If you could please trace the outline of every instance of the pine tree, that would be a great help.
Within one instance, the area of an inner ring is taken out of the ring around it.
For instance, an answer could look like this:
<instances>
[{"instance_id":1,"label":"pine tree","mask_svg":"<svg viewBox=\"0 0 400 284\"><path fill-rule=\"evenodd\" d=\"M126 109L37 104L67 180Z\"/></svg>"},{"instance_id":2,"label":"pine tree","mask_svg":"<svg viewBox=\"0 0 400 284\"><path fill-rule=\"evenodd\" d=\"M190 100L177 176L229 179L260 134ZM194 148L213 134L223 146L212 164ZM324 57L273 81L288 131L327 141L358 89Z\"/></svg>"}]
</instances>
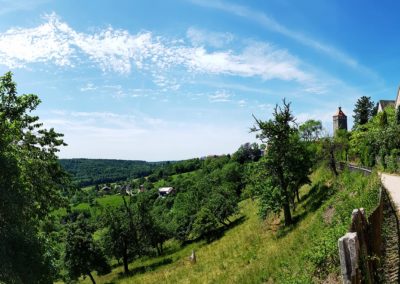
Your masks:
<instances>
[{"instance_id":1,"label":"pine tree","mask_svg":"<svg viewBox=\"0 0 400 284\"><path fill-rule=\"evenodd\" d=\"M366 124L372 117L374 112L374 102L370 100L372 99L370 97L362 96L362 97L358 99L355 106L353 118L354 118L354 124L353 128L354 130L357 126Z\"/></svg>"}]
</instances>

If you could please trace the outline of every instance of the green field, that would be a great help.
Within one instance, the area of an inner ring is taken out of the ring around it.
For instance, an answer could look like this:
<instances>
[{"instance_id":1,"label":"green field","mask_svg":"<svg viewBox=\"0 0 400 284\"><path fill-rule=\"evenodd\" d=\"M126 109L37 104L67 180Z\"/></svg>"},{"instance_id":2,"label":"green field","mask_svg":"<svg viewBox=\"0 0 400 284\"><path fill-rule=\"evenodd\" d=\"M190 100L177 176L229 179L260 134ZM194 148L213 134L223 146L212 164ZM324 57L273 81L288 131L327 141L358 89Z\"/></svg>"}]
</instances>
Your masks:
<instances>
[{"instance_id":1,"label":"green field","mask_svg":"<svg viewBox=\"0 0 400 284\"><path fill-rule=\"evenodd\" d=\"M81 203L75 206L71 207L72 212L73 211L89 211L94 217L99 215L101 211L101 210L108 207L117 207L122 204L123 204L123 200L122 195L108 195L100 197L99 197L95 199L95 203L99 204L97 205L99 206L92 206L91 207L89 203ZM66 208L60 208L52 213L53 216L56 216L60 218L67 215L67 211Z\"/></svg>"}]
</instances>

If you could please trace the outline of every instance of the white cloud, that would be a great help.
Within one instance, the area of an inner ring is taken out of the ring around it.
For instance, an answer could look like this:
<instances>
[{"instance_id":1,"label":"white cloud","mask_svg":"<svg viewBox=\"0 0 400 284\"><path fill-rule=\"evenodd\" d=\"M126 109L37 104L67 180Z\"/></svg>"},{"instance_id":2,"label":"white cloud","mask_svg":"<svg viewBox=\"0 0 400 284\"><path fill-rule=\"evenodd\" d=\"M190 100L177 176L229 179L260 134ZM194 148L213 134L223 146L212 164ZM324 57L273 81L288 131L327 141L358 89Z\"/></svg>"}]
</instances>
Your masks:
<instances>
[{"instance_id":1,"label":"white cloud","mask_svg":"<svg viewBox=\"0 0 400 284\"><path fill-rule=\"evenodd\" d=\"M258 76L265 80L275 79L288 80L295 80L301 82L308 82L312 80L312 76L303 71L299 67L300 63L295 57L291 55L285 50L275 48L268 44L254 42L242 51L242 53L236 54L231 51L208 52L204 47L199 47L192 50L187 48L179 52L185 60L184 62L190 70L208 73L234 75L246 77Z\"/></svg>"},{"instance_id":2,"label":"white cloud","mask_svg":"<svg viewBox=\"0 0 400 284\"><path fill-rule=\"evenodd\" d=\"M0 59L3 65L6 65L11 68L24 67L26 63L47 62L53 62L57 65L62 66L72 66L71 57L73 56L74 50L70 44L71 38L69 34L64 32L68 25L59 22L58 19L53 15L47 17L47 22L35 28L21 29L23 28L13 28L0 35Z\"/></svg>"},{"instance_id":3,"label":"white cloud","mask_svg":"<svg viewBox=\"0 0 400 284\"><path fill-rule=\"evenodd\" d=\"M247 101L245 100L240 100L236 103L241 107L243 107L247 105Z\"/></svg>"},{"instance_id":4,"label":"white cloud","mask_svg":"<svg viewBox=\"0 0 400 284\"><path fill-rule=\"evenodd\" d=\"M84 86L80 88L80 91L83 92L96 90L97 88L94 84L89 82L90 83L88 83Z\"/></svg>"},{"instance_id":5,"label":"white cloud","mask_svg":"<svg viewBox=\"0 0 400 284\"><path fill-rule=\"evenodd\" d=\"M194 46L197 46L208 45L212 47L219 48L223 47L233 41L234 37L233 34L225 32L226 33L211 32L200 29L194 27L190 27L187 31L186 35Z\"/></svg>"},{"instance_id":6,"label":"white cloud","mask_svg":"<svg viewBox=\"0 0 400 284\"><path fill-rule=\"evenodd\" d=\"M272 79L293 80L304 82L310 81L311 76L301 69L301 63L285 50L279 49L269 44L253 42L240 52L229 50L209 51L203 46L188 46L179 40L167 40L159 36L155 36L150 32L141 32L137 34L132 34L125 30L109 28L93 33L84 33L75 31L66 23L61 21L55 13L45 17L45 22L35 28L13 28L0 34L0 63L12 68L25 67L32 63L50 63L60 66L72 67L89 62L97 64L104 72L111 71L124 74L131 72L133 67L144 72L150 72L158 86L167 90L177 90L181 85L167 77L168 71L173 68L183 68L195 73L222 74L247 77L256 76L266 80ZM189 32L193 38L197 31L197 38L201 38L197 29ZM219 43L215 35L214 45Z\"/></svg>"},{"instance_id":7,"label":"white cloud","mask_svg":"<svg viewBox=\"0 0 400 284\"><path fill-rule=\"evenodd\" d=\"M209 95L209 98L210 102L229 102L231 97L231 94L228 93L224 90L220 91L216 91L215 94L211 95Z\"/></svg>"}]
</instances>

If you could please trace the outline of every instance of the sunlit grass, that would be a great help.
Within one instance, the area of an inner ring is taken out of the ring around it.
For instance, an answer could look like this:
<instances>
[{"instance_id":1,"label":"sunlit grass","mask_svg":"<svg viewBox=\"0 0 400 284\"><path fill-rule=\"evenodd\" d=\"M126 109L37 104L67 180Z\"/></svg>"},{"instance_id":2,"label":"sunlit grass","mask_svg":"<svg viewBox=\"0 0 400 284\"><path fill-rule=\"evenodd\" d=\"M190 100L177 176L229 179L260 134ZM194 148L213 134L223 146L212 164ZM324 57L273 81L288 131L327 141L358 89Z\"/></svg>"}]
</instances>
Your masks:
<instances>
[{"instance_id":1,"label":"sunlit grass","mask_svg":"<svg viewBox=\"0 0 400 284\"><path fill-rule=\"evenodd\" d=\"M131 263L129 267L132 273L129 277L123 275L121 266L114 269L110 274L103 276L95 276L97 283L321 283L329 275L331 283L339 282L339 271L337 249L337 238L346 232L352 209L367 205L369 212L376 202L367 203L375 198L376 192L370 189L376 187L375 183L361 176L346 174L337 181L333 180L331 175L325 170L319 170L312 175L313 184L305 186L301 189L301 202L296 206L296 210L293 215L295 224L287 228L283 228L281 215L263 222L259 217L257 202L249 199L241 202L240 206L243 219L235 226L228 230L218 239L209 244L204 241L195 242L181 248L176 241L169 241L166 245L166 252L164 256L153 258L142 258ZM187 260L193 249L197 252L197 264L192 264ZM332 223L326 220L326 213L329 209L334 214ZM321 272L318 261L322 261L325 270ZM90 279L84 279L82 283L90 283Z\"/></svg>"},{"instance_id":2,"label":"sunlit grass","mask_svg":"<svg viewBox=\"0 0 400 284\"><path fill-rule=\"evenodd\" d=\"M272 281L282 278L288 279L294 274L299 283L309 283L312 279L311 267L304 263L304 252L309 246L310 235L308 232L310 225L314 222L315 216L311 214L306 216L291 228L290 232L279 230L279 218L271 219L267 222L260 219L258 215L258 207L256 202L249 199L240 203L241 213L245 220L226 232L221 238L209 244L203 241L191 244L180 249L175 246L166 256L150 259L144 259L133 262L129 268L137 273L126 279L122 274L122 267L118 267L106 276L96 277L97 283L256 283ZM187 259L193 248L196 252L198 262L192 265ZM301 203L297 208L294 216L305 216L305 209ZM307 194L310 189L308 185L301 190L303 195ZM85 279L83 283L90 283L90 279ZM169 247L175 243L171 242L165 247Z\"/></svg>"}]
</instances>

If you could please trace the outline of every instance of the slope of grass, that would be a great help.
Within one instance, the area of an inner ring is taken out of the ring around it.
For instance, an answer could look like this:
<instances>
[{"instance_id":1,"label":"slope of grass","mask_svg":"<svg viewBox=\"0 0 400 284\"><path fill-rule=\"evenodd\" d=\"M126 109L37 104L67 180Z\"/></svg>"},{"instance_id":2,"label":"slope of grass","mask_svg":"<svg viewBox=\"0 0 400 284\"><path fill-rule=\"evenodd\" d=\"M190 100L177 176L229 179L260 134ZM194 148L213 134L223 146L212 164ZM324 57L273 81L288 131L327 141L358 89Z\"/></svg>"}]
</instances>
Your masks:
<instances>
[{"instance_id":1,"label":"slope of grass","mask_svg":"<svg viewBox=\"0 0 400 284\"><path fill-rule=\"evenodd\" d=\"M257 201L245 200L240 204L242 217L238 216L234 226L223 234L220 238L208 244L204 241L195 242L182 248L175 242L171 241L166 245L167 249L164 256L156 258L142 258L130 264L131 275L127 277L122 274L122 267L117 267L108 275L96 277L97 283L319 283L328 278L333 283L337 282L339 278L337 239L346 232L350 219L352 208L363 207L369 212L377 203L377 185L375 177L366 178L361 175L346 173L336 180L325 170L321 169L312 175L313 184L301 188L301 202L297 204L294 214L295 225L284 229L280 217L271 218L267 221L259 220ZM188 257L194 248L197 258L197 264L189 264ZM90 283L89 279L85 279L82 283Z\"/></svg>"}]
</instances>

